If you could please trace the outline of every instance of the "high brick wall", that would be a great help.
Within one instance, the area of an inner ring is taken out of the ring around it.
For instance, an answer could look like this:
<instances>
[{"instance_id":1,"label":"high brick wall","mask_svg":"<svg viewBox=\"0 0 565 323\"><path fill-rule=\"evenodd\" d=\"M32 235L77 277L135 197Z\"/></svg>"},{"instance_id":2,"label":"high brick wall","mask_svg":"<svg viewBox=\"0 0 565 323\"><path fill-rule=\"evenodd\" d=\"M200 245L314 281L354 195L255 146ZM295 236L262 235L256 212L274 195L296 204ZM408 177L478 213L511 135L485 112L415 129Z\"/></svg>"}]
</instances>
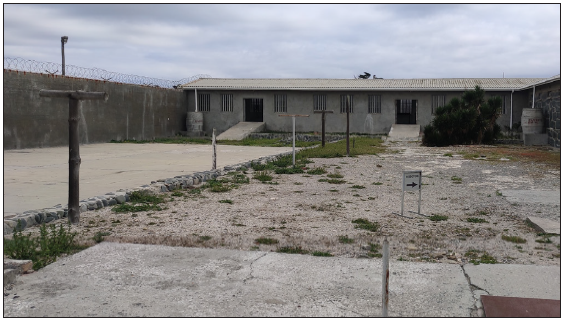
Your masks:
<instances>
[{"instance_id":1,"label":"high brick wall","mask_svg":"<svg viewBox=\"0 0 565 323\"><path fill-rule=\"evenodd\" d=\"M552 83L536 87L535 92L535 102L534 107L542 109L544 117L544 130L547 130L549 145L558 148L560 148L560 93L560 80ZM530 98L531 96L531 89L530 91ZM531 98L530 100L530 106L531 104Z\"/></svg>"},{"instance_id":2,"label":"high brick wall","mask_svg":"<svg viewBox=\"0 0 565 323\"><path fill-rule=\"evenodd\" d=\"M4 149L18 149L42 147L64 146L68 145L68 99L58 98L39 98L39 90L81 90L109 93L108 101L82 101L79 111L79 131L81 144L108 142L112 140L143 140L173 136L186 130L186 95L180 90L158 88L69 77L4 70L3 98L4 112Z\"/></svg>"}]
</instances>

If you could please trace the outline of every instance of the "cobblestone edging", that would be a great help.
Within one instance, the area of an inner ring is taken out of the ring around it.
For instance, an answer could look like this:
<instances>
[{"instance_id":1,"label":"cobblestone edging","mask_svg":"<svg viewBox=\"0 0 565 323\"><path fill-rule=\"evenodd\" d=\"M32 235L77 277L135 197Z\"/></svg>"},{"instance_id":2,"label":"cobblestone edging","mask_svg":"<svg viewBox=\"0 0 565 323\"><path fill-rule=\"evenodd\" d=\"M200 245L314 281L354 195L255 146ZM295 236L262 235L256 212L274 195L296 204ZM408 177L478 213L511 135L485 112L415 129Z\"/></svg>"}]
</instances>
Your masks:
<instances>
[{"instance_id":1,"label":"cobblestone edging","mask_svg":"<svg viewBox=\"0 0 565 323\"><path fill-rule=\"evenodd\" d=\"M250 168L252 163L266 163L275 159L281 156L292 154L292 151L279 154L263 157L246 162L234 165L226 166L222 169L198 172L188 175L182 175L171 178L161 179L154 181L150 184L131 189L121 189L115 192L111 192L98 196L79 201L80 212L84 212L124 203L129 202L129 196L131 192L137 191L168 192L177 189L184 189L192 186L197 185L224 175L232 171L237 171ZM22 226L23 230L32 226L39 225L68 216L68 206L59 204L54 207L36 210L31 210L13 215L4 216L3 235L11 234L19 222Z\"/></svg>"}]
</instances>

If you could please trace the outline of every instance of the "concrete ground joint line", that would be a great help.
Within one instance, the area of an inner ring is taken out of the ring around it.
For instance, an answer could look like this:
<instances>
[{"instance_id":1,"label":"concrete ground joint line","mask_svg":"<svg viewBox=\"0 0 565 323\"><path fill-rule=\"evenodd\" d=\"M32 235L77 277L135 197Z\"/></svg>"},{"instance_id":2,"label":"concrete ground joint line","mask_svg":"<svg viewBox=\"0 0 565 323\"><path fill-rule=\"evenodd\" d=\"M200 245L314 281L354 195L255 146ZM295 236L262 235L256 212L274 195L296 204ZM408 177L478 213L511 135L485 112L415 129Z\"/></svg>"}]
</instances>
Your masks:
<instances>
[{"instance_id":1,"label":"concrete ground joint line","mask_svg":"<svg viewBox=\"0 0 565 323\"><path fill-rule=\"evenodd\" d=\"M249 266L250 267L250 271L249 276L244 279L243 282L244 283L248 283L246 282L250 279L255 279L255 277L253 275L253 267L254 263L264 257L268 254L267 252L263 253L263 254L252 261Z\"/></svg>"},{"instance_id":2,"label":"concrete ground joint line","mask_svg":"<svg viewBox=\"0 0 565 323\"><path fill-rule=\"evenodd\" d=\"M469 276L466 272L462 263L460 266L465 277L468 283L470 291L471 291L471 295L473 298L473 305L469 308L470 312L469 313L470 317L471 317L475 316L473 314L478 312L479 309L476 302L480 299L475 298L474 290L483 290L483 289L477 287L476 285L472 284ZM484 291L488 293L489 292L485 290Z\"/></svg>"}]
</instances>

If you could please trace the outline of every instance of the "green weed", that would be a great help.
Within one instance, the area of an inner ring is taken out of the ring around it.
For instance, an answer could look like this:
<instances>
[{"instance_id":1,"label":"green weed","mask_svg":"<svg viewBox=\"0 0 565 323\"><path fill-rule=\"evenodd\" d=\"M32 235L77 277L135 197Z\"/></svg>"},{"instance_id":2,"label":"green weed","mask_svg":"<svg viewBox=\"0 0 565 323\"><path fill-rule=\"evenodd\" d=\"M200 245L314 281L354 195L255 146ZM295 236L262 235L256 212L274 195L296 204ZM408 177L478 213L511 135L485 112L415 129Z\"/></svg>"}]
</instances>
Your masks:
<instances>
[{"instance_id":1,"label":"green weed","mask_svg":"<svg viewBox=\"0 0 565 323\"><path fill-rule=\"evenodd\" d=\"M379 224L376 222L371 222L368 220L364 218L359 218L357 219L352 221L352 223L356 223L355 228L358 229L362 229L367 230L372 232L376 232L379 228Z\"/></svg>"},{"instance_id":2,"label":"green weed","mask_svg":"<svg viewBox=\"0 0 565 323\"><path fill-rule=\"evenodd\" d=\"M512 236L502 235L502 237L501 238L506 241L516 243L526 243L527 241L526 239L516 236Z\"/></svg>"},{"instance_id":3,"label":"green weed","mask_svg":"<svg viewBox=\"0 0 565 323\"><path fill-rule=\"evenodd\" d=\"M255 239L255 243L258 244L264 244L268 245L277 244L279 241L277 239L271 238L260 237L260 238Z\"/></svg>"}]
</instances>

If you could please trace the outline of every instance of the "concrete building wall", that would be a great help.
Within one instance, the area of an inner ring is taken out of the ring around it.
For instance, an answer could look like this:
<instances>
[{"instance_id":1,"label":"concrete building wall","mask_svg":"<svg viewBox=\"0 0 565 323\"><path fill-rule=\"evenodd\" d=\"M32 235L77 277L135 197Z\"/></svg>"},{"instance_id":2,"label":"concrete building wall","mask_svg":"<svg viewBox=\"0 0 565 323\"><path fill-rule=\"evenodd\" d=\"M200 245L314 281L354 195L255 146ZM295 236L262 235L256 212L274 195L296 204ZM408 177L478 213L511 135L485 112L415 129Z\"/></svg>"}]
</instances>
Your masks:
<instances>
[{"instance_id":1,"label":"concrete building wall","mask_svg":"<svg viewBox=\"0 0 565 323\"><path fill-rule=\"evenodd\" d=\"M444 95L446 105L453 98L459 98L463 95L463 91L368 91L255 91L239 90L235 91L221 90L198 90L198 94L210 94L210 112L203 112L203 129L209 135L214 127L219 134L239 122L245 121L244 99L263 99L263 120L268 131L279 132L287 132L292 130L292 117L279 117L280 114L302 114L310 117L296 117L296 132L308 132L321 131L322 125L322 115L314 113L314 95L322 94L326 95L326 109L334 112L326 115L326 131L336 133L346 133L347 114L340 112L340 95L353 95L353 111L350 115L350 133L379 134L384 134L389 132L391 126L396 123L396 100L417 100L417 110L416 123L420 125L421 129L432 121L434 117L432 113L432 95ZM506 96L506 113L501 115L498 122L501 126L510 124L510 92L489 92L485 94L485 99L495 96ZM513 97L513 123L520 122L521 110L526 103L526 94L514 92ZM287 94L287 112L274 112L274 98L276 94ZM381 95L381 113L368 113L369 95ZM233 94L233 112L222 112L221 94ZM194 91L187 91L187 111L195 111Z\"/></svg>"},{"instance_id":2,"label":"concrete building wall","mask_svg":"<svg viewBox=\"0 0 565 323\"><path fill-rule=\"evenodd\" d=\"M17 72L4 70L3 98L4 112L4 149L16 149L61 146L68 145L68 99L58 98L39 98L40 89L55 90L79 90L109 93L109 101L83 101L79 111L80 120L79 125L80 143L84 144L131 139L141 140L172 136L186 130L186 95L180 90L145 87L141 86L43 74Z\"/></svg>"}]
</instances>

